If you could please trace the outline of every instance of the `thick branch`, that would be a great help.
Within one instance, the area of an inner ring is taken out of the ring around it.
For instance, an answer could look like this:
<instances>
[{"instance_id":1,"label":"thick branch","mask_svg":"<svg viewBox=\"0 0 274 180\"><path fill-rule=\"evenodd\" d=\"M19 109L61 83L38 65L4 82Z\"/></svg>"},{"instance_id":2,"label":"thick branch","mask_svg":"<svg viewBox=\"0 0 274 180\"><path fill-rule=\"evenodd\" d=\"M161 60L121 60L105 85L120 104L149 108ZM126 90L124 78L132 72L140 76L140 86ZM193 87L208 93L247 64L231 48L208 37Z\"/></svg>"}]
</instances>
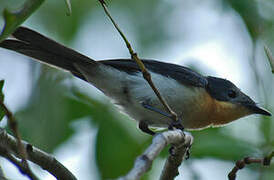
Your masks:
<instances>
[{"instance_id":1,"label":"thick branch","mask_svg":"<svg viewBox=\"0 0 274 180\"><path fill-rule=\"evenodd\" d=\"M152 143L146 150L143 154L136 159L134 166L130 172L125 176L120 178L120 179L125 180L131 180L140 179L143 174L149 170L151 166L153 161L159 154L167 145L171 144L175 147L173 148L185 147L191 144L191 143L193 139L191 135L186 135L180 130L175 130L171 131L166 131L160 134L156 135L153 139ZM183 148L185 152L182 152L182 154L186 154L187 148ZM182 158L181 161L183 160Z\"/></svg>"},{"instance_id":2,"label":"thick branch","mask_svg":"<svg viewBox=\"0 0 274 180\"><path fill-rule=\"evenodd\" d=\"M191 146L193 142L193 137L191 136L187 136L191 139L184 142L186 143L182 144L179 144L172 146L173 147L169 150L171 151L169 155L167 161L166 159L165 165L161 174L160 180L172 180L179 174L178 169L185 157L188 158L189 154L188 154Z\"/></svg>"},{"instance_id":3,"label":"thick branch","mask_svg":"<svg viewBox=\"0 0 274 180\"><path fill-rule=\"evenodd\" d=\"M69 180L76 180L76 177L64 166L59 162L52 156L41 150L24 141L21 141L23 146L26 151L28 160L38 165L47 171L58 179ZM7 152L12 153L16 156L19 157L19 155L17 143L16 139L12 136L8 134L7 134L5 130L1 128L0 131L0 151L9 151Z\"/></svg>"}]
</instances>

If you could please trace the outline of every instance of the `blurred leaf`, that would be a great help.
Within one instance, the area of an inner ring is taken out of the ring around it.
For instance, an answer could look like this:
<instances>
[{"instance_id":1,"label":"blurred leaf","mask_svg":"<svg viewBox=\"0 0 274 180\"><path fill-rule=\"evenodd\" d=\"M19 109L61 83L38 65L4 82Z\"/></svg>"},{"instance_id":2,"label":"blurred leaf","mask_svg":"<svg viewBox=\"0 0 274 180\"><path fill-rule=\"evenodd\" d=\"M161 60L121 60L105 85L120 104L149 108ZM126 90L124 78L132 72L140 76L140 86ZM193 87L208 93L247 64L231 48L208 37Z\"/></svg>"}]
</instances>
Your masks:
<instances>
[{"instance_id":1,"label":"blurred leaf","mask_svg":"<svg viewBox=\"0 0 274 180\"><path fill-rule=\"evenodd\" d=\"M114 118L109 115L108 120L104 119L101 119L102 123L100 124L97 136L96 145L96 157L99 168L103 179L116 178L127 173L133 166L134 161L137 156L141 154L141 145L137 142L135 138L131 137L121 124Z\"/></svg>"},{"instance_id":2,"label":"blurred leaf","mask_svg":"<svg viewBox=\"0 0 274 180\"><path fill-rule=\"evenodd\" d=\"M21 10L12 11L5 9L3 13L4 18L5 22L5 25L0 36L0 42L6 38L15 31L16 28L21 24L44 2L44 0L27 0L24 4L20 9Z\"/></svg>"},{"instance_id":3,"label":"blurred leaf","mask_svg":"<svg viewBox=\"0 0 274 180\"><path fill-rule=\"evenodd\" d=\"M232 6L232 8L236 10L241 16L245 22L247 26L247 28L250 33L252 37L256 39L259 35L264 27L264 21L263 19L258 12L258 5L257 1L243 0L226 0L226 2Z\"/></svg>"},{"instance_id":4,"label":"blurred leaf","mask_svg":"<svg viewBox=\"0 0 274 180\"><path fill-rule=\"evenodd\" d=\"M247 142L233 137L228 134L222 133L220 128L210 128L200 131L193 131L192 134L194 137L194 143L191 149L191 157L200 158L209 157L221 159L226 160L237 160L242 158L246 156L249 156L257 152L257 149L252 145Z\"/></svg>"},{"instance_id":5,"label":"blurred leaf","mask_svg":"<svg viewBox=\"0 0 274 180\"><path fill-rule=\"evenodd\" d=\"M58 75L47 72L42 74L33 89L29 101L23 109L16 113L17 119L21 121L19 121L19 125L20 131L24 139L25 139L44 150L51 152L59 145L69 138L74 132L70 126L70 122L76 119L84 117L89 114L89 106L76 99L69 95L70 90L62 83L64 79L60 78Z\"/></svg>"},{"instance_id":6,"label":"blurred leaf","mask_svg":"<svg viewBox=\"0 0 274 180\"><path fill-rule=\"evenodd\" d=\"M263 143L261 149L264 153L268 153L271 149L272 151L274 147L274 144L270 142L272 141L273 143L274 139L273 124L273 119L271 117L264 116L260 117L260 126L259 126L261 134L262 134L263 138Z\"/></svg>"},{"instance_id":7,"label":"blurred leaf","mask_svg":"<svg viewBox=\"0 0 274 180\"><path fill-rule=\"evenodd\" d=\"M52 32L52 31L56 34L61 38L62 38L62 41L66 43L70 43L73 39L77 33L79 29L87 16L91 12L92 12L93 7L98 3L95 1L85 0L81 0L80 4L79 1L75 0L70 0L73 5L73 14L70 16L65 16L64 14L67 10L67 8L62 1L47 1L47 3L44 3L42 7L40 8L35 17L37 21L42 22L41 25L46 29ZM60 25L61 22L61 27Z\"/></svg>"},{"instance_id":8,"label":"blurred leaf","mask_svg":"<svg viewBox=\"0 0 274 180\"><path fill-rule=\"evenodd\" d=\"M101 175L102 179L116 178L120 176L125 175L133 166L135 160L137 156L141 154L143 149L145 148L146 143L143 143L144 139L139 139L130 134L131 131L136 131L136 128L132 130L129 130L130 127L126 126L128 119L123 116L118 114L114 112L113 106L97 101L86 96L82 94L75 92L77 96L81 95L80 99L89 103L91 107L90 108L90 112L92 116L92 122L98 123L98 132L96 142L96 156L97 164L99 168Z\"/></svg>"},{"instance_id":9,"label":"blurred leaf","mask_svg":"<svg viewBox=\"0 0 274 180\"><path fill-rule=\"evenodd\" d=\"M4 80L0 80L0 101L3 102L4 100L3 88L4 84ZM1 107L0 110L0 122L2 120L5 115L5 113L2 109Z\"/></svg>"}]
</instances>

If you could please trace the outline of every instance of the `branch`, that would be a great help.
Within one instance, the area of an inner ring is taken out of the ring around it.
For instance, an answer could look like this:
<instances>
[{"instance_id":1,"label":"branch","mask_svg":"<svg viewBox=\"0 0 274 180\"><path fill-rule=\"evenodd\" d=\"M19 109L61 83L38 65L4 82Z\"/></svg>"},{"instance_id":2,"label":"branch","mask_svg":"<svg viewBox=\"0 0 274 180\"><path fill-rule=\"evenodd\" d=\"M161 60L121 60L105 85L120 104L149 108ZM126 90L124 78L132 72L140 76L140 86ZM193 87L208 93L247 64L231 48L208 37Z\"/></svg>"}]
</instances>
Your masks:
<instances>
[{"instance_id":1,"label":"branch","mask_svg":"<svg viewBox=\"0 0 274 180\"><path fill-rule=\"evenodd\" d=\"M13 156L9 153L7 149L0 149L0 155L4 157L14 164L19 170L21 173L27 176L31 179L35 179L39 180L38 179L34 173L30 170L29 166L25 165L27 164L22 162L24 161L20 161L18 160Z\"/></svg>"},{"instance_id":2,"label":"branch","mask_svg":"<svg viewBox=\"0 0 274 180\"><path fill-rule=\"evenodd\" d=\"M175 121L179 120L177 115L170 107L167 103L165 99L163 98L158 90L152 81L150 73L148 72L143 63L139 58L132 48L129 42L126 37L121 30L117 24L111 16L106 6L106 3L103 1L105 0L99 0L106 14L109 18L123 39L128 49L132 59L136 62L139 67L140 68L144 78L148 83L160 101L163 105L166 110L171 116L171 118Z\"/></svg>"},{"instance_id":3,"label":"branch","mask_svg":"<svg viewBox=\"0 0 274 180\"><path fill-rule=\"evenodd\" d=\"M0 167L0 179L3 180L8 180L5 176L5 175L1 166Z\"/></svg>"},{"instance_id":4,"label":"branch","mask_svg":"<svg viewBox=\"0 0 274 180\"><path fill-rule=\"evenodd\" d=\"M180 144L175 145L169 150L171 151L165 163L163 170L161 174L160 180L172 180L179 174L178 169L184 159L184 158L188 159L189 153L189 151L193 142L193 137L191 136L189 136L190 140L186 141L185 143L180 145Z\"/></svg>"},{"instance_id":5,"label":"branch","mask_svg":"<svg viewBox=\"0 0 274 180\"><path fill-rule=\"evenodd\" d=\"M230 180L234 180L236 179L236 175L239 170L244 168L245 166L245 165L254 163L261 164L265 166L269 166L273 157L274 157L274 151L272 152L267 156L263 158L253 158L247 157L241 160L238 160L235 165L234 167L228 175L228 179Z\"/></svg>"},{"instance_id":6,"label":"branch","mask_svg":"<svg viewBox=\"0 0 274 180\"><path fill-rule=\"evenodd\" d=\"M8 156L9 154L7 149L5 154L7 155L5 157L7 158L15 164L17 165L17 166L20 170L20 172L26 175L31 179L34 180L38 180L38 177L34 174L30 168L28 163L26 159L27 159L27 156L26 151L23 146L21 140L20 134L19 134L17 122L14 117L10 110L9 110L3 102L3 100L0 100L0 105L5 113L8 119L8 124L10 128L15 136L17 141L18 154L20 159L21 159L21 166L20 166L10 159L12 158Z\"/></svg>"},{"instance_id":7,"label":"branch","mask_svg":"<svg viewBox=\"0 0 274 180\"><path fill-rule=\"evenodd\" d=\"M47 171L58 179L72 180L76 180L76 177L64 166L59 162L52 156L41 150L33 146L25 141L22 141L22 144L27 154L27 159L43 168L43 169ZM19 157L19 151L18 153L17 143L16 139L12 136L6 133L5 129L0 128L0 151L4 151L4 152L8 150L9 153L13 153L15 156Z\"/></svg>"},{"instance_id":8,"label":"branch","mask_svg":"<svg viewBox=\"0 0 274 180\"><path fill-rule=\"evenodd\" d=\"M152 144L146 149L144 153L135 160L135 162L134 166L129 173L125 176L120 178L122 180L131 180L140 179L143 174L149 170L151 166L153 161L159 154L167 145L172 144L176 150L179 149L183 151L179 152L183 155L181 157L183 157L185 153L186 154L188 148L186 147L189 147L193 141L193 137L190 135L186 135L180 130L175 130L171 131L166 131L160 134L156 135L153 139ZM182 162L183 158L181 158L179 162Z\"/></svg>"}]
</instances>

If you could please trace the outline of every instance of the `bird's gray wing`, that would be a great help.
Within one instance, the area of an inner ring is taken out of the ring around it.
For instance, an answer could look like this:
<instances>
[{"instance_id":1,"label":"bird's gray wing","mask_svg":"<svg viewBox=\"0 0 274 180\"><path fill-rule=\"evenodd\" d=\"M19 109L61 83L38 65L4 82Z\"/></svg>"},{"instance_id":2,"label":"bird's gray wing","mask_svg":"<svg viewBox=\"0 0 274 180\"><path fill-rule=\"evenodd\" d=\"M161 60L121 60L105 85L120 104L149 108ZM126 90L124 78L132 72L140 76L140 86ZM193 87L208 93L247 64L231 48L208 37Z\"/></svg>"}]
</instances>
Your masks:
<instances>
[{"instance_id":1,"label":"bird's gray wing","mask_svg":"<svg viewBox=\"0 0 274 180\"><path fill-rule=\"evenodd\" d=\"M180 83L187 85L191 85L197 87L206 87L207 83L207 78L198 73L186 67L174 64L168 63L152 60L142 60L145 66L149 71L160 74L164 76L169 77L176 80ZM140 72L140 70L136 63L132 60L126 59L113 59L115 60L110 60L96 61L103 64L131 74L138 72Z\"/></svg>"}]
</instances>

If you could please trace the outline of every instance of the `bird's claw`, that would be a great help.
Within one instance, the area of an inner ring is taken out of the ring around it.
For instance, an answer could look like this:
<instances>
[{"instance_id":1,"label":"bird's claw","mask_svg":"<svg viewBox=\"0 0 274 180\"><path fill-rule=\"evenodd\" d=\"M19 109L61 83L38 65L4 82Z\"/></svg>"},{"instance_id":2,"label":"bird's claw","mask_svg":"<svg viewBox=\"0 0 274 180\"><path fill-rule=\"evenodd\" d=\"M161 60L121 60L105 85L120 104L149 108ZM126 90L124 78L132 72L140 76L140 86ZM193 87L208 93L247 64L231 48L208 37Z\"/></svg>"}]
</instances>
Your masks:
<instances>
[{"instance_id":1,"label":"bird's claw","mask_svg":"<svg viewBox=\"0 0 274 180\"><path fill-rule=\"evenodd\" d=\"M184 128L182 124L182 120L180 119L176 120L172 120L172 121L169 126L168 128L169 130L173 130L174 128L179 129L182 131L184 131Z\"/></svg>"}]
</instances>

